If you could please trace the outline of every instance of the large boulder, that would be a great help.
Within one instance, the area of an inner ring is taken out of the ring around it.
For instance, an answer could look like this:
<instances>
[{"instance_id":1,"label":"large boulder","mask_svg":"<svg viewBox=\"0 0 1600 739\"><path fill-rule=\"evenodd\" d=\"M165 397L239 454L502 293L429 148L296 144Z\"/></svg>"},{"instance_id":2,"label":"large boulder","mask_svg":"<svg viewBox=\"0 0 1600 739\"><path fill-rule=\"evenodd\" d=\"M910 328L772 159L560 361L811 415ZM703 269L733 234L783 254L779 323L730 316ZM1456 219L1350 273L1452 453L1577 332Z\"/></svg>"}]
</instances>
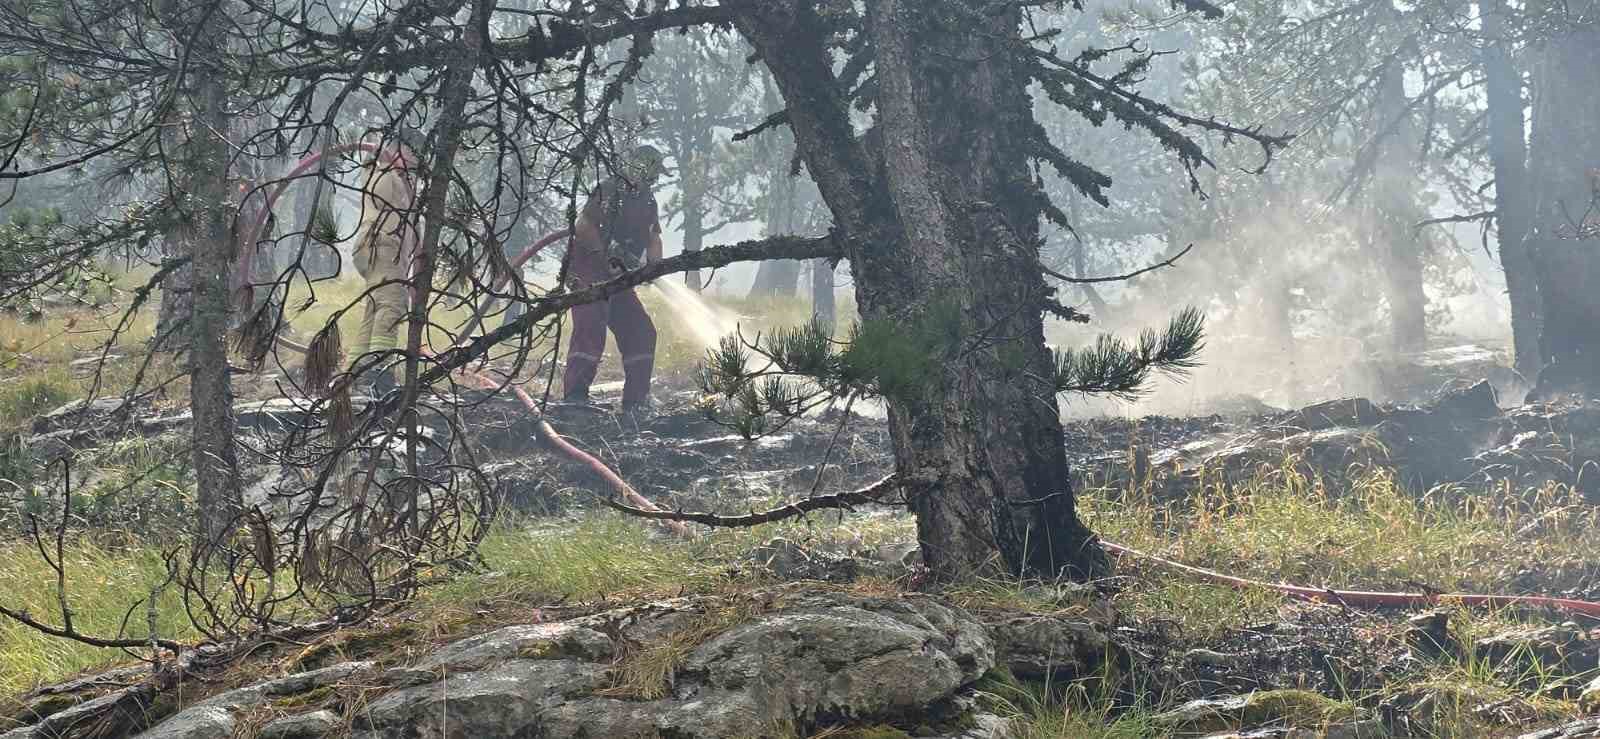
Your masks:
<instances>
[{"instance_id":1,"label":"large boulder","mask_svg":"<svg viewBox=\"0 0 1600 739\"><path fill-rule=\"evenodd\" d=\"M370 663L346 663L225 692L183 709L140 736L150 739L204 739L233 736L258 711L271 708L279 715L261 731L285 739L348 726L352 736L373 739L671 736L685 738L780 736L834 726L901 725L922 735L957 735L975 721L969 689L997 662L991 631L968 613L930 596L872 597L794 589L754 596L670 600L561 622L510 626L446 644L423 657L378 669ZM1104 634L1058 622L1001 623L1012 661L1042 669L1056 656L1082 671L1097 669L1092 660L1108 651Z\"/></svg>"}]
</instances>

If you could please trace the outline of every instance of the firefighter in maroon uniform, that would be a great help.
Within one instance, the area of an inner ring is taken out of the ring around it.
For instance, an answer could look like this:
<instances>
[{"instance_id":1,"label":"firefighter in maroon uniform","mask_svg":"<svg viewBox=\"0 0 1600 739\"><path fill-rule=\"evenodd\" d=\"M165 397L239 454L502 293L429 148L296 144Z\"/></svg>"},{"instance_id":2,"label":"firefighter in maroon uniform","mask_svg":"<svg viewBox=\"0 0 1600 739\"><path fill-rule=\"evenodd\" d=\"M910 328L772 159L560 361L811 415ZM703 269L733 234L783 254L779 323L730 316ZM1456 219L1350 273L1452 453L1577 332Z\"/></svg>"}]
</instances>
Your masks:
<instances>
[{"instance_id":1,"label":"firefighter in maroon uniform","mask_svg":"<svg viewBox=\"0 0 1600 739\"><path fill-rule=\"evenodd\" d=\"M658 205L651 188L665 170L662 153L650 146L640 146L630 153L619 176L604 181L591 195L577 221L572 245L571 274L576 287L585 287L662 258ZM589 390L605 348L607 328L614 335L625 373L622 403L624 412L633 413L648 410L657 332L637 295L632 289L613 294L609 299L572 308L572 336L563 378L564 398L572 402L589 402Z\"/></svg>"}]
</instances>

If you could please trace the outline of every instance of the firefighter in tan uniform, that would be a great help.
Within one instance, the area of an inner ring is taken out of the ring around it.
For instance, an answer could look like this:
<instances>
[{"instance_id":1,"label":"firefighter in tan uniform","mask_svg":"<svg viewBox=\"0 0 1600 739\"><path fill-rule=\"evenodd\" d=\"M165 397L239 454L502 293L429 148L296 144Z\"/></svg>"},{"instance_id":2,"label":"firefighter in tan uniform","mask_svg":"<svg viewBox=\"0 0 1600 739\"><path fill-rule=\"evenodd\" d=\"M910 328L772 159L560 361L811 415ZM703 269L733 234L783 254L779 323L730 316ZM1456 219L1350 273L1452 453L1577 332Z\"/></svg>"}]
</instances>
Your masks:
<instances>
[{"instance_id":1,"label":"firefighter in tan uniform","mask_svg":"<svg viewBox=\"0 0 1600 739\"><path fill-rule=\"evenodd\" d=\"M412 215L420 183L417 171L416 136L403 134L400 141L391 141L362 167L363 185L360 222L354 254L356 265L365 282L364 313L350 356L360 370L362 383L369 385L373 395L382 396L397 384L391 366L395 358L386 356L363 358L366 354L396 350L399 325L408 317L410 291L408 278L413 254L421 237L421 220Z\"/></svg>"}]
</instances>

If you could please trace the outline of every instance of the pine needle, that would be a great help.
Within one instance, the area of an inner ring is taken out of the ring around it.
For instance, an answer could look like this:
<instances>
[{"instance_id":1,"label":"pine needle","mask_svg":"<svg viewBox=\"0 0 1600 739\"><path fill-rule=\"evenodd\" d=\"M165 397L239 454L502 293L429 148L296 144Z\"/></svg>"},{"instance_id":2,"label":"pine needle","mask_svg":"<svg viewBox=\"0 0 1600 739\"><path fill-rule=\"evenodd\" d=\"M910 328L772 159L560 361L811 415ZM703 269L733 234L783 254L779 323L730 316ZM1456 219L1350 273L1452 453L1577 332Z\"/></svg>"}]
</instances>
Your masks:
<instances>
[{"instance_id":1,"label":"pine needle","mask_svg":"<svg viewBox=\"0 0 1600 739\"><path fill-rule=\"evenodd\" d=\"M339 328L336 321L330 320L317 334L310 343L307 351L304 368L306 382L315 394L328 393L334 376L342 369L342 343Z\"/></svg>"}]
</instances>

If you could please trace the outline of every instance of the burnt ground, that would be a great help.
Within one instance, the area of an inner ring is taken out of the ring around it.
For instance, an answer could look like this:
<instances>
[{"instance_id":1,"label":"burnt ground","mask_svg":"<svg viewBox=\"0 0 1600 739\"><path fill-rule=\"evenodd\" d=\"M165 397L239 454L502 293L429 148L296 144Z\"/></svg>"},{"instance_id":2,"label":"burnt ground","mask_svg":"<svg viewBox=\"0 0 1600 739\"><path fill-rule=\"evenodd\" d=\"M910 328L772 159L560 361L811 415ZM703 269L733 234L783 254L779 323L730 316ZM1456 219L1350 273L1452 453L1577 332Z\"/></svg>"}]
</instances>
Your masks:
<instances>
[{"instance_id":1,"label":"burnt ground","mask_svg":"<svg viewBox=\"0 0 1600 739\"><path fill-rule=\"evenodd\" d=\"M1540 610L1496 614L1488 626L1460 613L1445 614L1446 628L1416 612L1273 600L1240 621L1197 630L1186 616L1124 607L1126 593L1166 574L1155 566L1124 560L1111 580L1089 586L1012 585L1018 592L967 599L972 607L1022 607L1089 616L1108 627L1134 667L1118 704L1125 706L1165 706L1186 700L1291 687L1354 702L1382 717L1397 735L1434 735L1427 725L1452 711L1468 714L1491 735L1513 736L1532 726L1568 719L1548 703L1575 699L1600 667L1600 621ZM1416 369L1407 402L1377 404L1353 398L1291 411L1269 408L1248 398L1223 399L1206 416L1086 419L1066 424L1065 443L1080 489L1112 501L1136 489L1173 502L1196 489L1195 471L1204 467L1239 480L1286 459L1335 476L1342 469L1389 465L1424 489L1440 483L1481 485L1498 479L1522 485L1550 479L1586 490L1585 458L1600 458L1600 404L1503 408L1491 386L1471 383L1480 366ZM619 383L596 386L597 406L551 405L546 416L559 432L604 461L658 506L737 515L806 496L857 488L877 480L892 468L883 419L832 409L751 441L712 421L699 408L699 393L684 377L668 377L658 386L656 412L639 420L613 414ZM547 528L596 507L596 494L605 490L600 478L539 443L530 414L511 397L495 397L465 411L486 467L509 508ZM918 587L911 522L905 513L888 507L847 514L897 522L904 546L868 550L809 541L795 557L793 542L778 542L754 553L782 579L889 579L898 587ZM1592 558L1531 568L1513 581L1515 591L1600 600L1599 549ZM156 435L182 428L182 415L168 412L135 419L122 427ZM89 444L40 419L38 446ZM1475 674L1446 691L1439 677L1464 668ZM246 426L271 427L271 410L240 417ZM1345 588L1408 587L1406 583L1347 582Z\"/></svg>"},{"instance_id":2,"label":"burnt ground","mask_svg":"<svg viewBox=\"0 0 1600 739\"><path fill-rule=\"evenodd\" d=\"M1280 600L1249 620L1198 633L1186 630L1183 618L1121 611L1103 597L1160 572L1147 564L1123 562L1114 580L1055 599L1106 619L1142 675L1124 703L1159 703L1285 688L1302 689L1353 702L1384 719L1397 735L1450 735L1432 725L1462 714L1488 734L1513 736L1532 725L1563 719L1548 703L1575 699L1600 665L1600 621L1535 609L1494 615L1507 633L1445 613L1448 635L1424 639L1427 613ZM1491 385L1419 371L1410 403L1373 404L1356 398L1287 412L1236 398L1218 404L1215 416L1079 419L1066 425L1066 445L1080 486L1114 498L1139 485L1175 500L1191 489L1193 469L1207 465L1239 478L1290 453L1309 467L1389 465L1421 486L1486 483L1493 479L1531 482L1542 476L1576 486L1572 455L1588 453L1572 432L1600 437L1600 410L1593 405L1539 406L1503 411ZM559 431L606 462L656 504L675 509L740 514L811 494L863 487L891 468L883 419L833 410L749 442L707 418L697 407L698 392L677 382L658 392L656 414L637 421L602 408L554 405L547 416ZM541 449L523 408L498 399L484 408L480 443L498 459L491 465L511 506L537 516L565 515L590 506L600 478ZM1563 562L1519 573L1514 591L1600 600L1600 556L1589 561ZM915 572L867 551L809 551L799 558L809 564L779 575L808 578L888 573L915 587ZM1561 453L1539 462L1538 428L1566 439ZM1439 676L1463 668L1482 673L1454 688ZM1352 465L1357 439L1376 439L1378 450ZM808 566L854 558L872 560L840 569ZM1417 589L1404 583L1351 583L1340 586ZM601 389L598 404L615 403L616 387ZM904 517L899 511L887 510L850 514Z\"/></svg>"}]
</instances>

